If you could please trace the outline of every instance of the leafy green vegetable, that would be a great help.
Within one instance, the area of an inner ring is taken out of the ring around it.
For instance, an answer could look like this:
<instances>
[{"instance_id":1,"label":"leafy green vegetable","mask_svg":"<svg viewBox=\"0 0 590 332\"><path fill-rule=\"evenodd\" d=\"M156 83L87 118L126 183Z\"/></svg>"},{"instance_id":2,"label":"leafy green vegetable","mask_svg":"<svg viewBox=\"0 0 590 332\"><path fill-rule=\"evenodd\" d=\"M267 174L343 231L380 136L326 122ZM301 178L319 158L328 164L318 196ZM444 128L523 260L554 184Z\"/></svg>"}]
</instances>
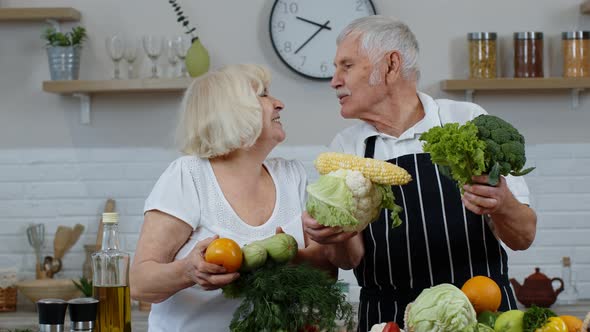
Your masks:
<instances>
[{"instance_id":1,"label":"leafy green vegetable","mask_svg":"<svg viewBox=\"0 0 590 332\"><path fill-rule=\"evenodd\" d=\"M479 323L478 322L476 331L479 332L494 332L494 330L493 328L481 323Z\"/></svg>"},{"instance_id":2,"label":"leafy green vegetable","mask_svg":"<svg viewBox=\"0 0 590 332\"><path fill-rule=\"evenodd\" d=\"M352 306L347 302L340 285L322 271L306 265L267 264L261 268L252 272L242 273L239 279L223 288L223 294L229 298L243 298L242 302L234 314L230 326L231 332L262 331L296 331L303 328L307 325L315 325L322 331L333 331L337 330L336 320L343 320L350 331L353 324L353 313Z\"/></svg>"},{"instance_id":3,"label":"leafy green vegetable","mask_svg":"<svg viewBox=\"0 0 590 332\"><path fill-rule=\"evenodd\" d=\"M546 324L550 317L556 317L557 315L552 311L550 309L538 307L533 305L524 313L523 322L523 332L534 332L538 328L539 328Z\"/></svg>"},{"instance_id":4,"label":"leafy green vegetable","mask_svg":"<svg viewBox=\"0 0 590 332\"><path fill-rule=\"evenodd\" d=\"M307 186L308 197L306 209L317 220L325 226L355 226L359 223L352 213L354 206L353 196L351 191L346 184L345 179L338 177L325 175L319 177L317 181Z\"/></svg>"},{"instance_id":5,"label":"leafy green vegetable","mask_svg":"<svg viewBox=\"0 0 590 332\"><path fill-rule=\"evenodd\" d=\"M407 309L406 330L417 332L444 332L448 331L461 332L476 332L478 323L475 310L466 295L458 288L451 284L441 284L423 290L415 300L409 304Z\"/></svg>"},{"instance_id":6,"label":"leafy green vegetable","mask_svg":"<svg viewBox=\"0 0 590 332\"><path fill-rule=\"evenodd\" d=\"M524 141L524 137L512 125L496 116L486 114L479 116L463 125L456 123L448 123L441 127L433 127L423 134L419 139L426 142L423 147L424 151L430 153L432 161L438 165L441 173L454 179L462 190L463 184L472 183L472 176L484 174L489 174L489 185L497 185L500 175L522 176L531 172L534 168L522 169L526 162Z\"/></svg>"},{"instance_id":7,"label":"leafy green vegetable","mask_svg":"<svg viewBox=\"0 0 590 332\"><path fill-rule=\"evenodd\" d=\"M433 163L443 166L442 174L445 174L444 167L448 167L453 179L458 182L460 189L466 183L471 183L472 176L483 174L486 170L485 157L486 144L477 137L478 131L476 126L469 122L464 125L460 125L457 123L448 123L441 127L433 127L420 136L420 140L426 142L423 147L425 152L429 152Z\"/></svg>"},{"instance_id":8,"label":"leafy green vegetable","mask_svg":"<svg viewBox=\"0 0 590 332\"><path fill-rule=\"evenodd\" d=\"M364 177L361 172L342 169L320 176L318 180L307 187L308 197L306 209L321 225L333 227L337 226L341 227L346 231L361 231L370 223L378 218L382 208L391 209L392 227L397 227L402 223L398 213L403 209L395 204L391 186L374 183Z\"/></svg>"}]
</instances>

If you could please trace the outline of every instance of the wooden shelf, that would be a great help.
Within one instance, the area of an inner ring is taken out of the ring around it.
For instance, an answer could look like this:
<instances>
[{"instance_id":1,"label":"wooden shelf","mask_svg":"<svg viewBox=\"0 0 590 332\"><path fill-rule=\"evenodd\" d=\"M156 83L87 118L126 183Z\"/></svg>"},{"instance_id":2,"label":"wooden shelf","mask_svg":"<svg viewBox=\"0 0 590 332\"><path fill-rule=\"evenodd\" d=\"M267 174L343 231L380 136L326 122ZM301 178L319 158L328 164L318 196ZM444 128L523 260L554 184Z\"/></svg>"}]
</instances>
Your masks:
<instances>
[{"instance_id":1,"label":"wooden shelf","mask_svg":"<svg viewBox=\"0 0 590 332\"><path fill-rule=\"evenodd\" d=\"M79 21L81 17L81 13L73 8L65 7L63 8L0 8L0 21L19 21L23 22L30 21L44 21L48 20L63 21Z\"/></svg>"},{"instance_id":2,"label":"wooden shelf","mask_svg":"<svg viewBox=\"0 0 590 332\"><path fill-rule=\"evenodd\" d=\"M91 102L91 96L95 94L139 93L157 93L174 92L181 93L185 91L194 78L174 78L172 79L145 79L123 80L75 80L43 81L43 91L63 95L71 95L80 99L80 123L85 124L90 124Z\"/></svg>"},{"instance_id":3,"label":"wooden shelf","mask_svg":"<svg viewBox=\"0 0 590 332\"><path fill-rule=\"evenodd\" d=\"M62 94L95 94L118 93L135 93L158 92L183 92L189 85L193 78L173 78L171 79L145 79L123 80L78 80L46 81L43 82L43 91L51 93Z\"/></svg>"},{"instance_id":4,"label":"wooden shelf","mask_svg":"<svg viewBox=\"0 0 590 332\"><path fill-rule=\"evenodd\" d=\"M590 14L590 0L586 1L584 1L580 6L580 10L582 14Z\"/></svg>"},{"instance_id":5,"label":"wooden shelf","mask_svg":"<svg viewBox=\"0 0 590 332\"><path fill-rule=\"evenodd\" d=\"M473 79L451 80L445 80L441 82L441 89L445 91L485 90L496 90L500 91L517 90L539 90L572 89L581 89L590 88L590 78L569 78L553 77L551 78L508 78L486 79Z\"/></svg>"},{"instance_id":6,"label":"wooden shelf","mask_svg":"<svg viewBox=\"0 0 590 332\"><path fill-rule=\"evenodd\" d=\"M582 90L590 88L590 78L572 78L552 77L550 78L508 78L486 79L473 79L451 80L445 80L441 82L441 89L444 91L464 91L466 101L473 101L473 94L477 91L530 91L553 90L571 90L572 108L576 109L579 105L579 95Z\"/></svg>"}]
</instances>

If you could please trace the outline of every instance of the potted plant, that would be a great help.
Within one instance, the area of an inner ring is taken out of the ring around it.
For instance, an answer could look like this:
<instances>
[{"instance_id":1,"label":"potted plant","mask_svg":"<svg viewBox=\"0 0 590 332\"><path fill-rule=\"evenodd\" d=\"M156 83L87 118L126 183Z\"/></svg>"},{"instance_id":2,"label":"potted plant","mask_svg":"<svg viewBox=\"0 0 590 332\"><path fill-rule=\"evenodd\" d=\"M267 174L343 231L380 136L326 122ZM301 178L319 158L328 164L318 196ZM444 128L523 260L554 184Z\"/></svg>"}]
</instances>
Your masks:
<instances>
[{"instance_id":1,"label":"potted plant","mask_svg":"<svg viewBox=\"0 0 590 332\"><path fill-rule=\"evenodd\" d=\"M191 45L188 51L181 45L177 45L180 49L182 53L186 52L185 54L178 54L180 58L184 57L186 68L191 77L196 77L205 73L209 70L210 60L208 52L201 42L199 38L196 34L196 28L190 26L187 14L183 11L181 7L177 2L177 0L168 0L169 3L173 8L177 17L177 22L181 24L184 29L186 34L191 37Z\"/></svg>"},{"instance_id":2,"label":"potted plant","mask_svg":"<svg viewBox=\"0 0 590 332\"><path fill-rule=\"evenodd\" d=\"M64 33L57 31L54 27L50 27L45 30L42 37L46 42L46 46L49 64L51 80L74 80L78 79L80 62L80 56L83 43L87 37L85 27L75 27L69 32Z\"/></svg>"}]
</instances>

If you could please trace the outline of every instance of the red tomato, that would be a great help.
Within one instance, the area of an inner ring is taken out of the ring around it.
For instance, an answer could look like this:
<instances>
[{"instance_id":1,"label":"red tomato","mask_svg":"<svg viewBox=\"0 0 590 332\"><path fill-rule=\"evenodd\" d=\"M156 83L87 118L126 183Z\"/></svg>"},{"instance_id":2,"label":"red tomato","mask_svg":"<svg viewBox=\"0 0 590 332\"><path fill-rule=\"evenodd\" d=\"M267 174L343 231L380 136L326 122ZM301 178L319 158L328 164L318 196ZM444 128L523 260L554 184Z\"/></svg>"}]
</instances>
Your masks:
<instances>
[{"instance_id":1,"label":"red tomato","mask_svg":"<svg viewBox=\"0 0 590 332\"><path fill-rule=\"evenodd\" d=\"M397 323L393 322L388 322L384 328L382 332L400 332L400 329Z\"/></svg>"}]
</instances>

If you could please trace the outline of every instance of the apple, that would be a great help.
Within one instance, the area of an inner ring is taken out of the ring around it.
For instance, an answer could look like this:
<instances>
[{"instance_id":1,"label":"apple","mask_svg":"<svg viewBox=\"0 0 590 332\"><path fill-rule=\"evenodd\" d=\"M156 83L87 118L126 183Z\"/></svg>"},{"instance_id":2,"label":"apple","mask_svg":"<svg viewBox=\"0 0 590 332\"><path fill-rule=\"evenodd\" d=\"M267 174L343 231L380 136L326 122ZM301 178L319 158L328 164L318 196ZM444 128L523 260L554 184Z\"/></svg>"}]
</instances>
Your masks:
<instances>
[{"instance_id":1,"label":"apple","mask_svg":"<svg viewBox=\"0 0 590 332\"><path fill-rule=\"evenodd\" d=\"M524 312L519 310L511 310L500 314L496 320L494 327L494 332L523 332L523 322Z\"/></svg>"}]
</instances>

